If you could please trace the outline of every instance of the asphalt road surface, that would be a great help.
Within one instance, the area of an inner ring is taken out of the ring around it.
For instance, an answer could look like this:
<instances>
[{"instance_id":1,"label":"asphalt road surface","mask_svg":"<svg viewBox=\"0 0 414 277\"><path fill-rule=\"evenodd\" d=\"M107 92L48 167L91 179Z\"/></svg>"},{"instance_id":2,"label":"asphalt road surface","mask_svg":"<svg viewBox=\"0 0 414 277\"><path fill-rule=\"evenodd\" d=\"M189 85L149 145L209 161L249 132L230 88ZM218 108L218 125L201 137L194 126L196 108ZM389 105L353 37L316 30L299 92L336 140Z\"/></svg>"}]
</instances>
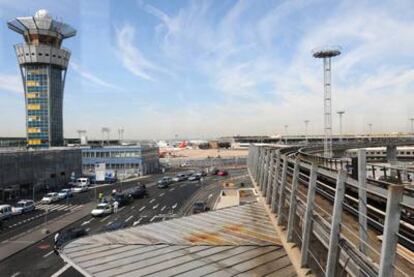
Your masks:
<instances>
[{"instance_id":1,"label":"asphalt road surface","mask_svg":"<svg viewBox=\"0 0 414 277\"><path fill-rule=\"evenodd\" d=\"M169 188L163 189L157 188L154 181L163 175L160 175L145 179L139 182L147 185L148 197L140 199L137 199L128 205L119 208L117 213L104 217L93 217L89 215L76 222L73 223L63 230L74 227L82 227L86 229L89 235L138 225L153 223L172 218L177 217L182 215L180 210L199 190L208 185L213 183L217 183L226 179L225 177L211 176L205 177L203 183L185 181L173 184ZM63 260L53 252L53 233L45 239L11 256L0 263L0 276L51 276L65 266ZM6 231L0 233L0 240L7 238L12 234L29 230L38 224L43 223L45 219L44 210L40 209L34 213L20 216L20 221L16 218L7 223ZM82 208L82 204L95 200L95 191L89 191L89 192L77 195L66 203L64 202L50 205L50 209L54 208L53 212L49 211L48 217L58 216L66 212L70 212L70 209ZM83 276L72 268L68 268L59 276ZM238 169L229 171L231 177L246 174L245 170ZM137 181L122 184L124 189L136 185ZM108 193L112 190L112 186L99 188L97 194L101 190ZM30 221L26 219L31 217L36 217ZM16 225L13 225L18 222L24 222Z\"/></svg>"}]
</instances>

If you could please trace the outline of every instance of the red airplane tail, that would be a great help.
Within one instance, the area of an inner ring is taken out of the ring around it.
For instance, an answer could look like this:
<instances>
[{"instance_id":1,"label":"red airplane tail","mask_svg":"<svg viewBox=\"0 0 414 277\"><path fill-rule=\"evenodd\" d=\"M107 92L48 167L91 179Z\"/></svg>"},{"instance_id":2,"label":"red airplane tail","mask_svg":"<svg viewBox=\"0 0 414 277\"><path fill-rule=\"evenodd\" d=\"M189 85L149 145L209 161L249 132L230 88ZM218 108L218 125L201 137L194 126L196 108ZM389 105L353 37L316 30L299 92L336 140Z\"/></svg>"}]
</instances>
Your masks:
<instances>
[{"instance_id":1,"label":"red airplane tail","mask_svg":"<svg viewBox=\"0 0 414 277\"><path fill-rule=\"evenodd\" d=\"M188 144L188 142L184 140L185 141L183 141L179 144L178 148L186 148Z\"/></svg>"}]
</instances>

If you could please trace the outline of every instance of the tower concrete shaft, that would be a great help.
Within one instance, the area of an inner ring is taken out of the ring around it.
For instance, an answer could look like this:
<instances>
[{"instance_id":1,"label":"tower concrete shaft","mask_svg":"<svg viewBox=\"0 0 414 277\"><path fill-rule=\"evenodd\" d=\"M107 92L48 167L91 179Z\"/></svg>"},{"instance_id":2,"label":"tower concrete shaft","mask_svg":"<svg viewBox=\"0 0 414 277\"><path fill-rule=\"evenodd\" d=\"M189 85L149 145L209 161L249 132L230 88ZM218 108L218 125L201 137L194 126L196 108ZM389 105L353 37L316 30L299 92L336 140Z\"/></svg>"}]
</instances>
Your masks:
<instances>
[{"instance_id":1,"label":"tower concrete shaft","mask_svg":"<svg viewBox=\"0 0 414 277\"><path fill-rule=\"evenodd\" d=\"M39 10L34 16L24 17L18 17L9 21L8 26L10 29L22 35L25 42L14 46L20 68L24 89L26 108L26 120L27 142L28 146L35 148L63 145L63 93L66 74L70 56L70 51L61 47L62 41L67 38L75 36L76 32L73 28L62 22L54 20L45 10Z\"/></svg>"}]
</instances>

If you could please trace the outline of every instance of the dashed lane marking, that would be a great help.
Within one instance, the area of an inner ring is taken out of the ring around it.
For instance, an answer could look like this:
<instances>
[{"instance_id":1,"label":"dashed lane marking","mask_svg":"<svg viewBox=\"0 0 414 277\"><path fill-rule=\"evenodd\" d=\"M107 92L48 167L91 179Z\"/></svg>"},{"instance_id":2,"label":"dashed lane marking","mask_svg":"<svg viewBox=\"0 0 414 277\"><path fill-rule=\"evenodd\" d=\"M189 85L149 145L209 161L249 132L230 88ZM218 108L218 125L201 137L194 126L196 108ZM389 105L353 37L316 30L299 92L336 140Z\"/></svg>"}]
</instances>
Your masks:
<instances>
[{"instance_id":1,"label":"dashed lane marking","mask_svg":"<svg viewBox=\"0 0 414 277\"><path fill-rule=\"evenodd\" d=\"M12 275L10 276L12 277L16 277L20 275L21 273L22 272L17 272Z\"/></svg>"},{"instance_id":2,"label":"dashed lane marking","mask_svg":"<svg viewBox=\"0 0 414 277\"><path fill-rule=\"evenodd\" d=\"M127 222L133 218L133 215L132 215L126 219L125 222Z\"/></svg>"},{"instance_id":3,"label":"dashed lane marking","mask_svg":"<svg viewBox=\"0 0 414 277\"><path fill-rule=\"evenodd\" d=\"M47 253L48 254L43 255L43 258L46 258L55 252L53 250Z\"/></svg>"},{"instance_id":4,"label":"dashed lane marking","mask_svg":"<svg viewBox=\"0 0 414 277\"><path fill-rule=\"evenodd\" d=\"M175 203L172 207L172 209L175 209L177 207L178 203Z\"/></svg>"},{"instance_id":5,"label":"dashed lane marking","mask_svg":"<svg viewBox=\"0 0 414 277\"><path fill-rule=\"evenodd\" d=\"M164 191L163 193L159 194L159 197L161 197L165 195Z\"/></svg>"},{"instance_id":6,"label":"dashed lane marking","mask_svg":"<svg viewBox=\"0 0 414 277\"><path fill-rule=\"evenodd\" d=\"M151 204L152 203L155 201L155 197L154 199L151 199L149 203Z\"/></svg>"},{"instance_id":7,"label":"dashed lane marking","mask_svg":"<svg viewBox=\"0 0 414 277\"><path fill-rule=\"evenodd\" d=\"M130 211L131 210L135 209L135 206L131 206L133 207L130 207Z\"/></svg>"},{"instance_id":8,"label":"dashed lane marking","mask_svg":"<svg viewBox=\"0 0 414 277\"><path fill-rule=\"evenodd\" d=\"M107 226L111 225L113 222L114 221L110 221L105 225Z\"/></svg>"},{"instance_id":9,"label":"dashed lane marking","mask_svg":"<svg viewBox=\"0 0 414 277\"><path fill-rule=\"evenodd\" d=\"M153 216L150 220L150 222L154 221L157 216Z\"/></svg>"},{"instance_id":10,"label":"dashed lane marking","mask_svg":"<svg viewBox=\"0 0 414 277\"><path fill-rule=\"evenodd\" d=\"M159 206L159 204L157 204L151 208L154 209L154 210L158 208Z\"/></svg>"},{"instance_id":11,"label":"dashed lane marking","mask_svg":"<svg viewBox=\"0 0 414 277\"><path fill-rule=\"evenodd\" d=\"M142 217L137 220L138 221L133 222L133 226L135 226L139 224L142 220L143 218Z\"/></svg>"},{"instance_id":12,"label":"dashed lane marking","mask_svg":"<svg viewBox=\"0 0 414 277\"><path fill-rule=\"evenodd\" d=\"M140 208L139 211L139 212L143 211L146 207L147 206L144 206Z\"/></svg>"},{"instance_id":13,"label":"dashed lane marking","mask_svg":"<svg viewBox=\"0 0 414 277\"><path fill-rule=\"evenodd\" d=\"M108 216L104 217L104 218L99 221L102 222L103 222L107 220L107 218L108 220L110 216Z\"/></svg>"},{"instance_id":14,"label":"dashed lane marking","mask_svg":"<svg viewBox=\"0 0 414 277\"><path fill-rule=\"evenodd\" d=\"M162 211L166 208L165 204L161 209L160 211Z\"/></svg>"},{"instance_id":15,"label":"dashed lane marking","mask_svg":"<svg viewBox=\"0 0 414 277\"><path fill-rule=\"evenodd\" d=\"M175 190L175 189L176 188L172 188L168 190L171 192Z\"/></svg>"}]
</instances>

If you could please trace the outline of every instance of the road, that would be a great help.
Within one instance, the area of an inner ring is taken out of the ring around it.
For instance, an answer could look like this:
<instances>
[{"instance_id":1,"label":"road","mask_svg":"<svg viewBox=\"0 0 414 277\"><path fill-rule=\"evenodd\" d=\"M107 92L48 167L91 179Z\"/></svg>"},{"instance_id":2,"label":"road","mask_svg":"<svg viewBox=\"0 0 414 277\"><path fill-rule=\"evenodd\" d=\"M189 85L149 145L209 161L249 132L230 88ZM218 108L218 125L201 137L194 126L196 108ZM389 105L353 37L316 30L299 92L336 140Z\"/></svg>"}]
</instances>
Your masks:
<instances>
[{"instance_id":1,"label":"road","mask_svg":"<svg viewBox=\"0 0 414 277\"><path fill-rule=\"evenodd\" d=\"M161 176L156 176L140 182L146 184L148 192L148 197L142 199L138 199L126 206L120 207L117 214L112 214L108 216L99 218L94 218L89 215L73 223L64 229L75 227L83 227L87 230L88 234L94 234L107 231L134 226L158 222L183 215L184 208L195 194L207 187L211 187L214 183L218 185L227 178L215 176L205 177L203 183L186 181L173 184L168 189L161 189L156 186L154 181ZM50 276L65 266L61 258L53 252L53 239L54 233L43 240L4 260L0 264L0 268L1 276ZM74 198L70 203L73 206L82 205L91 196L86 194L78 199ZM59 276L82 276L72 268L69 268ZM230 176L235 176L245 174L245 170L238 170L230 171ZM30 223L20 224L23 226L35 224L37 220L31 220ZM125 188L136 185L132 182L124 185ZM113 188L109 187L104 189L109 191ZM57 209L56 214L58 214L62 211ZM208 197L207 193L204 197Z\"/></svg>"}]
</instances>

